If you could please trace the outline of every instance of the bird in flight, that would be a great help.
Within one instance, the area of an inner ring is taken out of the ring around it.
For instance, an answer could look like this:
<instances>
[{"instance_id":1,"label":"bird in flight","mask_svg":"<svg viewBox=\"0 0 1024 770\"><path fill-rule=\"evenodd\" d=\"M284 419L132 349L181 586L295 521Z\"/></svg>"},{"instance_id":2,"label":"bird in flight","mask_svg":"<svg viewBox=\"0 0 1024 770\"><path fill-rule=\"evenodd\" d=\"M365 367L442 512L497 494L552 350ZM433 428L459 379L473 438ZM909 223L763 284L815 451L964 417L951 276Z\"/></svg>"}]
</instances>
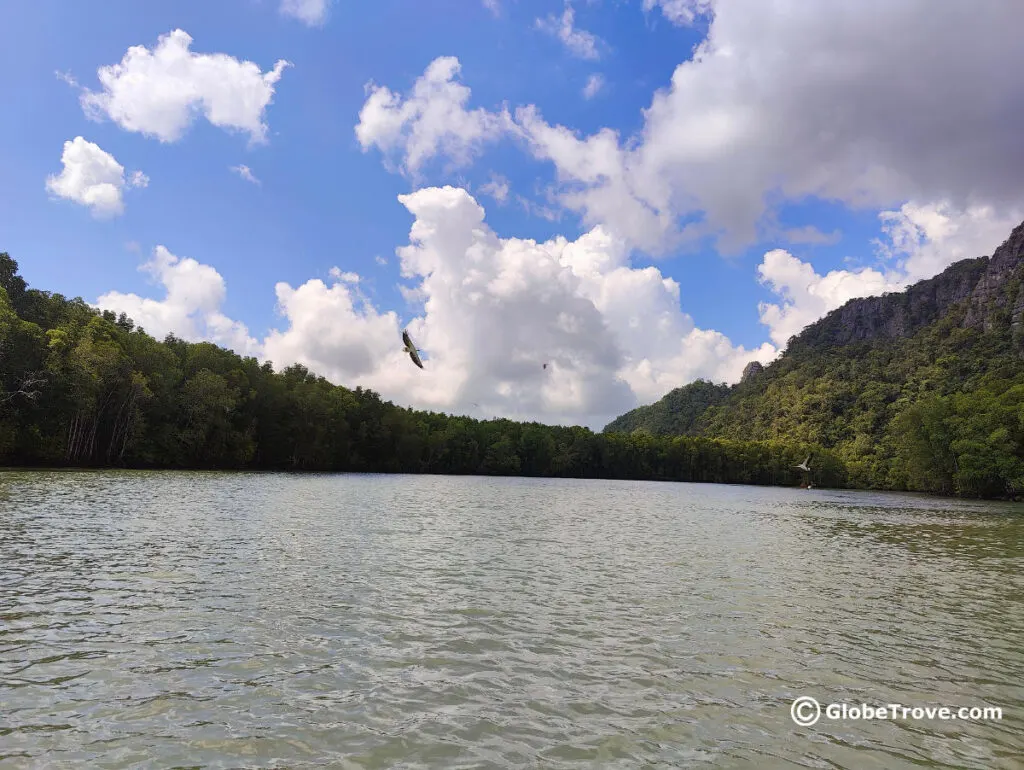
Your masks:
<instances>
[{"instance_id":1,"label":"bird in flight","mask_svg":"<svg viewBox=\"0 0 1024 770\"><path fill-rule=\"evenodd\" d=\"M402 337L404 344L403 352L407 352L415 365L422 369L424 368L419 356L418 352L409 335L407 330L403 330Z\"/></svg>"},{"instance_id":2,"label":"bird in flight","mask_svg":"<svg viewBox=\"0 0 1024 770\"><path fill-rule=\"evenodd\" d=\"M793 467L801 469L807 472L809 472L811 469L808 463L810 459L809 455L801 464L793 466Z\"/></svg>"},{"instance_id":3,"label":"bird in flight","mask_svg":"<svg viewBox=\"0 0 1024 770\"><path fill-rule=\"evenodd\" d=\"M543 363L542 368L546 370L547 369L548 365L547 363Z\"/></svg>"}]
</instances>

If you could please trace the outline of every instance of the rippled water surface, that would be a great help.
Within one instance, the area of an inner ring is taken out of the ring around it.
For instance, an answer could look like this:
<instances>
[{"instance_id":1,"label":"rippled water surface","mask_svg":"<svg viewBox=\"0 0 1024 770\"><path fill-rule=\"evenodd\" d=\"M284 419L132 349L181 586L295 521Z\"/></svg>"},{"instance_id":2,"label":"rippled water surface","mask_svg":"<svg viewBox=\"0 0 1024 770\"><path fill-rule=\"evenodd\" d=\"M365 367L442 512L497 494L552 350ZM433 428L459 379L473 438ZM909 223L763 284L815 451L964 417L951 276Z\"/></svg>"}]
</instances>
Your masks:
<instances>
[{"instance_id":1,"label":"rippled water surface","mask_svg":"<svg viewBox=\"0 0 1024 770\"><path fill-rule=\"evenodd\" d=\"M1024 521L1022 506L937 500L905 495L658 483L402 476L99 472L0 472L0 767L668 768L672 767L1019 768L1024 751ZM789 715L793 699L807 695L827 703L1002 707L1003 720L832 720L798 728Z\"/></svg>"}]
</instances>

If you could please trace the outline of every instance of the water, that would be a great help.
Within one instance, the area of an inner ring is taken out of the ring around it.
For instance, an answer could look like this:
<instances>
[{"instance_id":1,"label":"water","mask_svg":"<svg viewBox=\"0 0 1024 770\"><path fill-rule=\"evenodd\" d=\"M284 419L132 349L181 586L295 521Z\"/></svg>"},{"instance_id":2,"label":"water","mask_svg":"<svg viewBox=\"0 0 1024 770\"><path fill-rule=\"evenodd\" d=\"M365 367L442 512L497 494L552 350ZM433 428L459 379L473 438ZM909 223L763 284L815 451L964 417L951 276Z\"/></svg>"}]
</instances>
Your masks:
<instances>
[{"instance_id":1,"label":"water","mask_svg":"<svg viewBox=\"0 0 1024 770\"><path fill-rule=\"evenodd\" d=\"M0 767L673 768L682 767L1019 768L1024 751L1024 518L1019 505L946 501L907 495L659 483L397 476L99 472L0 472ZM830 720L799 728L789 714L798 695L829 703L1002 707L1003 720Z\"/></svg>"}]
</instances>

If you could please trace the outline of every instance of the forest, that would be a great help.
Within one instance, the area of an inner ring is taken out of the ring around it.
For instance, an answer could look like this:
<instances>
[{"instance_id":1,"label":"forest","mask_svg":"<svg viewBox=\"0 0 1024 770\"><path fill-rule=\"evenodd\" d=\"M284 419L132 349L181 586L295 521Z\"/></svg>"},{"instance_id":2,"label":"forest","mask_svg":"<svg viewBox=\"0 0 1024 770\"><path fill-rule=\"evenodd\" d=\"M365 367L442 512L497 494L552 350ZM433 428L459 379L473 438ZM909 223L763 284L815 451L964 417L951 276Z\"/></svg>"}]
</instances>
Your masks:
<instances>
[{"instance_id":1,"label":"forest","mask_svg":"<svg viewBox=\"0 0 1024 770\"><path fill-rule=\"evenodd\" d=\"M587 428L550 426L501 419L485 420L401 408L368 389L340 387L296 364L276 372L273 366L206 343L192 343L170 336L159 342L125 316L96 310L83 301L28 287L18 273L18 264L7 254L0 254L0 463L9 466L223 469L508 475L734 483L797 486L806 479L794 466L811 453L814 484L839 488L848 482L840 457L807 441L756 441L700 436L653 436L641 430L631 434L596 434Z\"/></svg>"},{"instance_id":2,"label":"forest","mask_svg":"<svg viewBox=\"0 0 1024 770\"><path fill-rule=\"evenodd\" d=\"M849 487L922 492L966 497L1019 499L1024 493L1024 322L1024 226L990 259L965 260L904 292L849 303L845 317L841 307L791 339L782 357L731 387L698 381L672 391L660 401L621 416L606 427L605 433L641 431L662 438L681 435L816 445L828 449L841 464Z\"/></svg>"}]
</instances>

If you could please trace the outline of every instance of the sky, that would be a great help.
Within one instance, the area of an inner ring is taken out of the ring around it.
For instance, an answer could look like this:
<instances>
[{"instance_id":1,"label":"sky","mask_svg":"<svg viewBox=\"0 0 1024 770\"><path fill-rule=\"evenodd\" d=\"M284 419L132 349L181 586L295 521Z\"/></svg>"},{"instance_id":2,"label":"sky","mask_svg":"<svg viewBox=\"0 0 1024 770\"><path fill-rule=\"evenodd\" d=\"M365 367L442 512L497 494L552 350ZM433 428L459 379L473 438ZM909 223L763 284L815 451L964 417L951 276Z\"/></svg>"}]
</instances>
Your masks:
<instances>
[{"instance_id":1,"label":"sky","mask_svg":"<svg viewBox=\"0 0 1024 770\"><path fill-rule=\"evenodd\" d=\"M736 383L748 362L776 360L792 335L850 299L899 290L964 258L989 255L1024 218L1024 41L1024 3L938 3L916 0L378 0L372 4L343 0L106 0L102 17L86 2L36 0L0 5L0 88L6 107L0 126L0 248L17 260L28 284L127 315L154 336L207 340L282 368L297 362L341 385L370 387L398 404L451 413L601 427L614 417L697 378ZM402 352L401 330L408 329L425 359L422 371Z\"/></svg>"}]
</instances>

